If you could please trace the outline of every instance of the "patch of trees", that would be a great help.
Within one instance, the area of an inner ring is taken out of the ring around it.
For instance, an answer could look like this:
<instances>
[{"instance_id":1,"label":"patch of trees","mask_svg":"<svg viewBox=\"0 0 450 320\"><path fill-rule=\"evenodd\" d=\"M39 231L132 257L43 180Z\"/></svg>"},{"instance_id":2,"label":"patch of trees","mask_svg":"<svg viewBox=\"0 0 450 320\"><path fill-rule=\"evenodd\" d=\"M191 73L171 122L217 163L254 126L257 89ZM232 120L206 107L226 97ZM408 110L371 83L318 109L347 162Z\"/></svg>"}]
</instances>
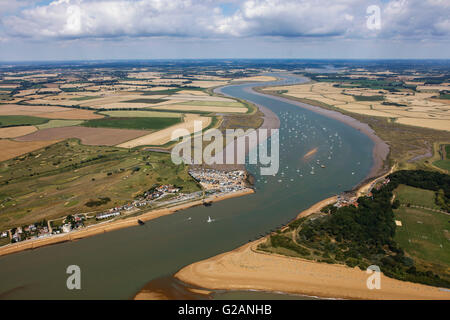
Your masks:
<instances>
[{"instance_id":1,"label":"patch of trees","mask_svg":"<svg viewBox=\"0 0 450 320\"><path fill-rule=\"evenodd\" d=\"M302 224L297 236L297 242L306 247L323 252L323 256L338 262L344 263L352 267L357 266L363 269L372 264L380 266L382 272L388 276L399 279L450 288L450 282L447 277L445 279L430 271L418 270L412 259L406 256L404 252L394 240L396 225L395 227L393 210L400 204L396 201L391 203L393 192L400 184L404 184L419 188L436 191L440 201L447 205L450 193L450 175L420 170L414 171L402 170L389 175L390 182L378 190L372 190L372 197L359 197L358 202L358 207L353 206L337 208L326 207L321 211L329 214L319 218L307 220ZM285 243L275 237L275 244L295 251L292 247L294 243Z\"/></svg>"},{"instance_id":2,"label":"patch of trees","mask_svg":"<svg viewBox=\"0 0 450 320\"><path fill-rule=\"evenodd\" d=\"M104 205L111 201L112 200L108 197L101 197L97 199L99 200L92 200L92 199L85 203L85 206L90 207L95 207L99 206Z\"/></svg>"}]
</instances>

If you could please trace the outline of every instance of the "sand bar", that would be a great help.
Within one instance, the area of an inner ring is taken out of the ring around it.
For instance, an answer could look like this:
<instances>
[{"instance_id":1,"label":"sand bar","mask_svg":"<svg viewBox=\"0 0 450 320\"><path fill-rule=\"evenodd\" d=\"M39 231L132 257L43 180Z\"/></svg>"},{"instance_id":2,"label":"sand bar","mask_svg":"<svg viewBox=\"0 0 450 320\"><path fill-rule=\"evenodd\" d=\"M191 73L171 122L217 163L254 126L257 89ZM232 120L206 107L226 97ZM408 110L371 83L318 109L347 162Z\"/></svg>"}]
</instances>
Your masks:
<instances>
[{"instance_id":1,"label":"sand bar","mask_svg":"<svg viewBox=\"0 0 450 320\"><path fill-rule=\"evenodd\" d=\"M258 252L256 250L257 245L265 239L250 243L230 252L219 255L209 259L192 264L184 268L174 276L178 279L189 284L215 290L255 290L280 292L332 298L359 299L450 299L450 292L438 288L392 279L381 275L381 289L368 290L366 283L369 274L358 269L340 265L333 265L314 262L302 259Z\"/></svg>"}]
</instances>

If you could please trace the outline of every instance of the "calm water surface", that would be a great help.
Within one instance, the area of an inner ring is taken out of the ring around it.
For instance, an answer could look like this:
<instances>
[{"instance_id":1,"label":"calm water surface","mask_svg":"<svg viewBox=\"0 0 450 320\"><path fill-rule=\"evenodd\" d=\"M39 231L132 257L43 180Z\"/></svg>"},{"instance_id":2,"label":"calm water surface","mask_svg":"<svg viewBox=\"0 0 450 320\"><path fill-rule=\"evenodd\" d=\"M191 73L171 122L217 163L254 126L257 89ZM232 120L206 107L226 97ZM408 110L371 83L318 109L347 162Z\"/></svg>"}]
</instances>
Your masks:
<instances>
[{"instance_id":1,"label":"calm water surface","mask_svg":"<svg viewBox=\"0 0 450 320\"><path fill-rule=\"evenodd\" d=\"M249 171L256 176L256 194L215 203L210 207L196 207L148 222L145 226L128 228L72 242L54 245L31 251L0 257L0 299L34 298L49 299L95 298L100 299L129 299L150 280L170 275L189 264L235 248L289 221L301 211L318 201L342 191L350 189L364 179L371 167L373 142L359 131L342 123L285 102L278 101L267 96L260 96L244 90L258 84L244 84L225 87L222 91L227 94L254 102L267 107L277 114L281 121L280 134L280 169L276 176L260 176L258 166L248 166ZM82 290L71 291L66 288L66 267L73 264L81 267ZM220 293L218 297L246 297L256 294L258 298L262 293L238 293ZM274 83L297 83L306 79L282 75L283 80ZM318 151L310 162L303 161L304 154L317 147ZM208 215L216 220L212 223L206 223Z\"/></svg>"}]
</instances>

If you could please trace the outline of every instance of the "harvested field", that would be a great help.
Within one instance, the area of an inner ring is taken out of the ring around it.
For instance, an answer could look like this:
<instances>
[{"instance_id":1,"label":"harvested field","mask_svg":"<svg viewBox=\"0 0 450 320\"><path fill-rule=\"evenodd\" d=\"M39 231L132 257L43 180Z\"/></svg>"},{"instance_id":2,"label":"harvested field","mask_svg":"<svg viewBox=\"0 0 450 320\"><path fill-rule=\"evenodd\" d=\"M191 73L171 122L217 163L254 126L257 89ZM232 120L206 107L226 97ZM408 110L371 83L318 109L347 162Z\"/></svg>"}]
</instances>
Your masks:
<instances>
[{"instance_id":1,"label":"harvested field","mask_svg":"<svg viewBox=\"0 0 450 320\"><path fill-rule=\"evenodd\" d=\"M194 121L202 121L202 129L208 127L212 120L210 117L204 117L197 115L191 114L187 114L184 122L170 127L127 142L123 143L117 145L118 147L129 148L146 145L163 145L171 141L172 136L172 132L177 129L186 129L190 131L188 132L194 133Z\"/></svg>"},{"instance_id":2,"label":"harvested field","mask_svg":"<svg viewBox=\"0 0 450 320\"><path fill-rule=\"evenodd\" d=\"M269 76L254 76L250 77L246 77L233 79L232 82L245 81L253 81L257 82L262 81L260 82L271 81L275 81L276 79L275 77Z\"/></svg>"},{"instance_id":3,"label":"harvested field","mask_svg":"<svg viewBox=\"0 0 450 320\"><path fill-rule=\"evenodd\" d=\"M0 128L0 138L14 138L29 134L34 132L38 129L34 126L15 126L17 127L12 127Z\"/></svg>"},{"instance_id":4,"label":"harvested field","mask_svg":"<svg viewBox=\"0 0 450 320\"><path fill-rule=\"evenodd\" d=\"M378 90L363 88L347 88L333 87L334 83L322 82L297 85L272 87L265 90L281 92L285 95L312 101L317 101L332 107L336 107L347 111L364 115L388 118L395 118L398 123L406 124L426 128L450 131L450 110L447 104L432 98L437 94L430 92L414 92L410 91L394 92L389 92L385 90Z\"/></svg>"},{"instance_id":5,"label":"harvested field","mask_svg":"<svg viewBox=\"0 0 450 320\"><path fill-rule=\"evenodd\" d=\"M213 87L222 86L228 83L227 81L210 81L201 80L197 80L185 85L189 87L190 86L204 88L208 88Z\"/></svg>"},{"instance_id":6,"label":"harvested field","mask_svg":"<svg viewBox=\"0 0 450 320\"><path fill-rule=\"evenodd\" d=\"M3 150L0 154L0 161L3 161L17 157L22 155L39 149L58 142L57 140L39 141L21 142L4 139L0 139L0 150Z\"/></svg>"},{"instance_id":7,"label":"harvested field","mask_svg":"<svg viewBox=\"0 0 450 320\"><path fill-rule=\"evenodd\" d=\"M58 107L36 106L27 106L15 104L7 104L3 105L0 105L0 115L5 116L13 115L32 116L40 117L39 113L45 113L56 112L67 111L67 108Z\"/></svg>"},{"instance_id":8,"label":"harvested field","mask_svg":"<svg viewBox=\"0 0 450 320\"><path fill-rule=\"evenodd\" d=\"M166 99L173 100L189 100L208 101L218 101L231 102L235 102L235 100L219 97L206 95L204 96L200 95L186 94L178 94L178 93L171 96L166 97Z\"/></svg>"},{"instance_id":9,"label":"harvested field","mask_svg":"<svg viewBox=\"0 0 450 320\"><path fill-rule=\"evenodd\" d=\"M437 130L441 130L450 131L450 120L430 119L426 119L404 118L398 118L396 122L403 124L422 127L429 128Z\"/></svg>"},{"instance_id":10,"label":"harvested field","mask_svg":"<svg viewBox=\"0 0 450 320\"><path fill-rule=\"evenodd\" d=\"M208 94L203 91L197 90L181 90L176 93L178 94L182 94L198 96L209 96Z\"/></svg>"},{"instance_id":11,"label":"harvested field","mask_svg":"<svg viewBox=\"0 0 450 320\"><path fill-rule=\"evenodd\" d=\"M161 117L174 118L178 118L182 116L182 114L180 113L171 112L149 111L104 111L99 113L110 116L111 117Z\"/></svg>"},{"instance_id":12,"label":"harvested field","mask_svg":"<svg viewBox=\"0 0 450 320\"><path fill-rule=\"evenodd\" d=\"M185 105L204 106L226 107L245 107L242 103L234 101L203 101L195 100L193 101L189 101L181 103L181 104Z\"/></svg>"},{"instance_id":13,"label":"harvested field","mask_svg":"<svg viewBox=\"0 0 450 320\"><path fill-rule=\"evenodd\" d=\"M158 109L170 110L191 111L211 112L214 113L245 113L247 112L247 108L228 107L221 107L207 106L201 105L197 106L193 105L175 104L171 105L169 105L158 107Z\"/></svg>"},{"instance_id":14,"label":"harvested field","mask_svg":"<svg viewBox=\"0 0 450 320\"><path fill-rule=\"evenodd\" d=\"M37 125L37 126L40 130L44 129L53 128L66 127L71 126L75 126L80 124L84 122L81 120L61 120L57 119L59 120L50 120L50 121L46 123L41 125Z\"/></svg>"},{"instance_id":15,"label":"harvested field","mask_svg":"<svg viewBox=\"0 0 450 320\"><path fill-rule=\"evenodd\" d=\"M95 114L94 111L88 110L72 109L68 109L66 108L67 111L48 113L42 113L36 116L52 119L66 119L81 120L98 119L103 118L103 116L98 114Z\"/></svg>"},{"instance_id":16,"label":"harvested field","mask_svg":"<svg viewBox=\"0 0 450 320\"><path fill-rule=\"evenodd\" d=\"M148 134L150 131L140 130L117 129L103 128L95 128L72 126L73 127L55 128L44 129L16 139L16 141L39 141L62 140L72 138L80 139L82 144L89 145L100 145L111 146L125 142Z\"/></svg>"},{"instance_id":17,"label":"harvested field","mask_svg":"<svg viewBox=\"0 0 450 320\"><path fill-rule=\"evenodd\" d=\"M89 110L73 109L61 107L53 106L38 106L18 105L11 104L7 105L0 105L0 115L26 115L33 116L41 118L58 119L77 119L81 120L94 119L102 118L102 115L94 114L94 111Z\"/></svg>"}]
</instances>

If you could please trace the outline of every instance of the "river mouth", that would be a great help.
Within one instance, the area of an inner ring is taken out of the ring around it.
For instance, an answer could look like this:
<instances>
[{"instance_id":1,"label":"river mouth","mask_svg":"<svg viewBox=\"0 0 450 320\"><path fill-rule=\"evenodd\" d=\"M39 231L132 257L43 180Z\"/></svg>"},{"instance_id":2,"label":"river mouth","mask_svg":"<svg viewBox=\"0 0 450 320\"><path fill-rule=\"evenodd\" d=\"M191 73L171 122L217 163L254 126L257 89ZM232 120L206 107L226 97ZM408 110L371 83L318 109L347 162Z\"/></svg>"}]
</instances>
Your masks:
<instances>
[{"instance_id":1,"label":"river mouth","mask_svg":"<svg viewBox=\"0 0 450 320\"><path fill-rule=\"evenodd\" d=\"M295 218L298 213L320 200L352 188L366 178L373 166L372 154L374 142L362 132L344 123L287 102L255 94L244 89L256 84L230 85L223 89L224 93L262 105L274 112L280 120L280 168L275 176L260 175L259 165L247 165L247 169L255 178L255 194L215 203L210 207L195 207L147 222L146 228L132 227L76 241L24 252L0 258L0 291L5 299L130 299L147 283L174 273L185 266L235 248L247 242L259 238ZM80 266L82 275L82 290L76 291L67 290L66 283L67 277L66 268L74 264ZM316 153L307 161L303 160L304 154L317 147ZM300 80L281 75L291 82ZM214 223L207 223L208 215L214 219ZM317 160L326 166L317 165Z\"/></svg>"},{"instance_id":2,"label":"river mouth","mask_svg":"<svg viewBox=\"0 0 450 320\"><path fill-rule=\"evenodd\" d=\"M366 172L366 176L350 189L354 189L365 181L379 174L383 169L383 163L389 152L389 148L382 140L377 137L369 126L354 119L336 112L282 98L267 95L253 91L256 86L270 86L275 84L294 83L298 80L301 84L309 79L289 75L287 79L282 78L274 83L246 84L237 87L243 88L240 96L226 90L237 86L229 86L218 88L216 92L232 97L237 97L255 103L265 116L265 120L262 127L270 129L280 128L293 134L295 138L299 138L299 131L292 129L300 124L295 120L295 126L289 127L288 121L299 117L290 117L290 113L278 112L262 104L258 97L269 97L273 100L299 107L320 114L349 126L368 137L373 144L372 159L372 164ZM157 292L164 299L197 299L201 300L208 299L228 300L251 299L284 299L303 300L320 299L322 298L297 295L291 295L280 292L265 292L254 290L241 291L223 290L212 290L201 288L197 288L172 276L166 276L149 282L137 295L139 299L158 299L152 293ZM319 167L316 154L319 150L324 151L323 145L317 145L305 153L298 161L304 166ZM262 190L261 183L267 184L268 179L258 174L257 166L252 167L247 163L246 167L257 183L256 189ZM335 133L327 136L332 142L337 141L337 146L342 149L342 141L337 131ZM322 157L322 168L326 167L323 163L333 159L333 152L328 149L328 158ZM295 147L291 140L283 136L279 141L288 141L291 147ZM286 174L280 167L282 180ZM302 171L296 170L298 176L303 177ZM306 132L300 139L307 140ZM256 237L258 238L267 235L267 232ZM327 132L326 128L322 126L321 130ZM283 170L290 169L288 165ZM294 182L291 177L288 182ZM309 175L316 174L310 171ZM304 116L301 120L307 120ZM354 170L350 173L354 176ZM294 171L291 175L296 176Z\"/></svg>"}]
</instances>

